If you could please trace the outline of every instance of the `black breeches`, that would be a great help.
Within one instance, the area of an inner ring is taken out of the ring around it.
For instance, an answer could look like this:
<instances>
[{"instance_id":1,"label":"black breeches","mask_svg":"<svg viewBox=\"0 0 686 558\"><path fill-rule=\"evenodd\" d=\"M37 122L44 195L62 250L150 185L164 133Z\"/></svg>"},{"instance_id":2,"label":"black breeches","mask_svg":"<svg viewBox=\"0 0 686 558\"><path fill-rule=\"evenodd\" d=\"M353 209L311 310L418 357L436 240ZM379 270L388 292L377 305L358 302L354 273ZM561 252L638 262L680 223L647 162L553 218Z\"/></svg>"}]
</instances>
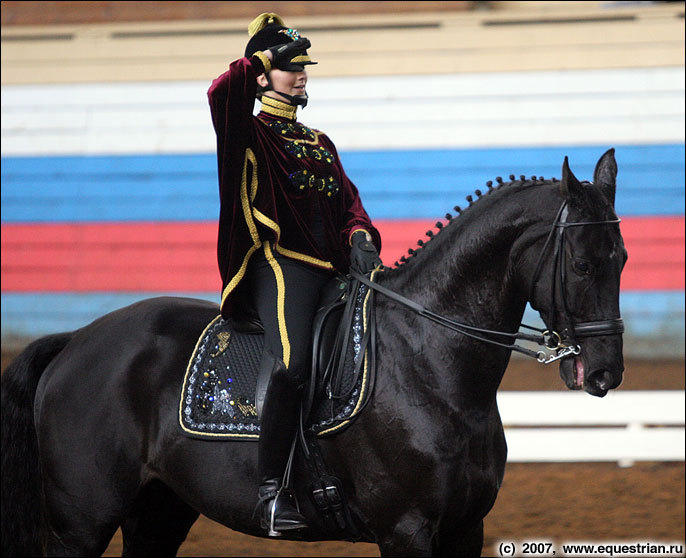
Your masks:
<instances>
[{"instance_id":1,"label":"black breeches","mask_svg":"<svg viewBox=\"0 0 686 558\"><path fill-rule=\"evenodd\" d=\"M310 370L312 325L319 301L322 288L332 278L332 273L276 254L270 243L265 243L264 248L254 255L249 266L247 279L252 304L259 316L265 331L265 346L274 356L283 360L292 381L297 385L304 383Z\"/></svg>"}]
</instances>

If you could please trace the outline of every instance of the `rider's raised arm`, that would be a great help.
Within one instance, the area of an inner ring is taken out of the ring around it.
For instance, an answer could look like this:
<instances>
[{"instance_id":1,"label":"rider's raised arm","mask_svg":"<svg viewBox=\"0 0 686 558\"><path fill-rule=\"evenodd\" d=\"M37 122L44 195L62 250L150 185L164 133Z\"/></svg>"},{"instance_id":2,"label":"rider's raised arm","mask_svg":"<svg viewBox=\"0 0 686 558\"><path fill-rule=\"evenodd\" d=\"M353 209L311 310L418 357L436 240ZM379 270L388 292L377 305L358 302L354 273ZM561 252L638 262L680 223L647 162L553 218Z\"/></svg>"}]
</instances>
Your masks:
<instances>
[{"instance_id":1,"label":"rider's raised arm","mask_svg":"<svg viewBox=\"0 0 686 558\"><path fill-rule=\"evenodd\" d=\"M241 58L231 63L228 70L213 81L208 91L208 96L213 124L217 139L217 152L220 187L234 182L223 180L225 173L230 171L226 167L236 158L243 159L245 148L253 143L254 137L253 112L257 87L256 78L264 72L270 64L268 59L263 53L259 52L249 58Z\"/></svg>"}]
</instances>

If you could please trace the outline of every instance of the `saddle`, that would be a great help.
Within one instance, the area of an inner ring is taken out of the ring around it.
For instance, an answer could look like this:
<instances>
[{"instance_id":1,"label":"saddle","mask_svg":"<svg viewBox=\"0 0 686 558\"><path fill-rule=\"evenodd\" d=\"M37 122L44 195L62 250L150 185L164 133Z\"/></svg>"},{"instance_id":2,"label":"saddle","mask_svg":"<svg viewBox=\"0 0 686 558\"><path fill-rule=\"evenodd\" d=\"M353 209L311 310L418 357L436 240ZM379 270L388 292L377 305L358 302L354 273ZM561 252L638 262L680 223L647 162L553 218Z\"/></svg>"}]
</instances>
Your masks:
<instances>
[{"instance_id":1,"label":"saddle","mask_svg":"<svg viewBox=\"0 0 686 558\"><path fill-rule=\"evenodd\" d=\"M203 331L190 358L184 380L180 404L180 426L186 435L196 438L256 441L259 437L259 419L273 364L273 357L264 348L264 330L254 315L240 321L226 320L217 315ZM341 431L359 414L370 397L373 384L373 349L372 336L373 313L369 312L369 288L358 281L338 275L325 287L313 325L313 342L311 376L304 394L302 414L304 431L319 436L327 436Z\"/></svg>"},{"instance_id":2,"label":"saddle","mask_svg":"<svg viewBox=\"0 0 686 558\"><path fill-rule=\"evenodd\" d=\"M316 441L317 437L332 435L343 430L362 412L373 391L375 371L375 329L372 290L358 280L340 276L335 278L325 287L313 325L313 342L311 376L303 398L298 438L310 474L309 493L325 529L349 540L359 540L360 534L341 481L329 473ZM183 384L179 413L181 428L187 436L205 439L258 441L260 428L259 418L273 366L273 357L264 348L264 329L253 314L240 321L227 321L218 316L203 331L190 358Z\"/></svg>"}]
</instances>

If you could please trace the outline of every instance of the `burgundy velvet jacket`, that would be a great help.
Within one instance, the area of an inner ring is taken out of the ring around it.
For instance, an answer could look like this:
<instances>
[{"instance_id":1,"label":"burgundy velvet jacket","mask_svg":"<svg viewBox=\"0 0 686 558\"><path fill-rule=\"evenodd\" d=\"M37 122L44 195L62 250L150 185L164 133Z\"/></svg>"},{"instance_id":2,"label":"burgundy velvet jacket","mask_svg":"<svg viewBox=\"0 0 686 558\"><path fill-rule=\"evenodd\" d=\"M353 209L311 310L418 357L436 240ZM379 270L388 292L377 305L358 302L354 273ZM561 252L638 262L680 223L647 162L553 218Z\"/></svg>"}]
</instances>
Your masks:
<instances>
[{"instance_id":1,"label":"burgundy velvet jacket","mask_svg":"<svg viewBox=\"0 0 686 558\"><path fill-rule=\"evenodd\" d=\"M319 268L347 272L349 265L350 235L358 229L364 229L370 233L377 249L381 249L380 237L363 207L357 189L344 172L334 145L324 133L302 125L295 120L295 108L263 96L262 112L256 117L253 113L257 85L256 78L265 71L259 56L234 61L227 71L213 81L208 94L214 128L217 136L217 150L220 199L220 212L218 236L218 262L223 284L221 306L222 315L228 318L234 305L238 286L245 274L251 256L268 240L277 253Z\"/></svg>"}]
</instances>

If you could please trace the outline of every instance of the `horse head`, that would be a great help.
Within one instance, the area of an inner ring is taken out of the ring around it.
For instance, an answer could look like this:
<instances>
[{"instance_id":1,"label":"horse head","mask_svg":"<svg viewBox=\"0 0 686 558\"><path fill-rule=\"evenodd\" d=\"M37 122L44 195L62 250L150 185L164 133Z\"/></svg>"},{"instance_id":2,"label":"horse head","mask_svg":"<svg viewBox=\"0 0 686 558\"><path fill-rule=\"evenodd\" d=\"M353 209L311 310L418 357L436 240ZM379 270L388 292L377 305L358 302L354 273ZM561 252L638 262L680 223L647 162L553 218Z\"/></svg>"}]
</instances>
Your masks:
<instances>
[{"instance_id":1,"label":"horse head","mask_svg":"<svg viewBox=\"0 0 686 558\"><path fill-rule=\"evenodd\" d=\"M539 257L530 299L531 306L539 311L548 329L552 333L551 346L559 351L568 347L569 356L560 360L560 375L569 389L583 389L590 394L601 397L621 383L623 374L622 337L623 327L619 307L620 275L627 258L614 207L617 167L614 156L614 149L610 149L599 160L595 169L593 182L579 182L570 169L567 158L564 159L560 187L563 203Z\"/></svg>"}]
</instances>

